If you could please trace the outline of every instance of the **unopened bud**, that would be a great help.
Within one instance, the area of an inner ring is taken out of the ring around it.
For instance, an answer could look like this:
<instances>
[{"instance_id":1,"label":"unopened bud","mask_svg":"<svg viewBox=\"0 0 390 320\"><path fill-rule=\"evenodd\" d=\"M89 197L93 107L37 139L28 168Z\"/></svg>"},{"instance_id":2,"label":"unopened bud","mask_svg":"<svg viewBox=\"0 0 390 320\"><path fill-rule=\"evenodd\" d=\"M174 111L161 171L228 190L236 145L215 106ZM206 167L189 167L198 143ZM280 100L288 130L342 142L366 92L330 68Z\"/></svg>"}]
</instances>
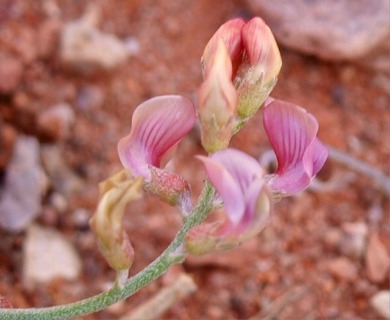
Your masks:
<instances>
[{"instance_id":1,"label":"unopened bud","mask_svg":"<svg viewBox=\"0 0 390 320\"><path fill-rule=\"evenodd\" d=\"M241 63L243 52L243 46L241 36L242 29L246 22L242 19L238 18L226 22L217 30L207 44L203 52L201 61L203 73L206 78L213 63L213 59L219 46L219 42L221 41L224 43L231 61L232 63L232 80L236 75L237 71Z\"/></svg>"},{"instance_id":2,"label":"unopened bud","mask_svg":"<svg viewBox=\"0 0 390 320\"><path fill-rule=\"evenodd\" d=\"M218 46L209 67L205 80L200 87L198 96L199 112L200 119L202 144L207 152L212 153L227 147L232 136L232 129L237 107L238 99L236 90L231 80L232 74L232 63L228 54L227 50L223 41L219 38Z\"/></svg>"},{"instance_id":3,"label":"unopened bud","mask_svg":"<svg viewBox=\"0 0 390 320\"><path fill-rule=\"evenodd\" d=\"M282 64L281 56L275 39L271 31L261 18L254 18L245 25L242 30L242 39L245 52L245 56L242 64L238 72L236 84L238 92L239 100L237 113L240 120L245 121L254 115L265 101L269 95L276 83L277 77L281 68Z\"/></svg>"},{"instance_id":4,"label":"unopened bud","mask_svg":"<svg viewBox=\"0 0 390 320\"><path fill-rule=\"evenodd\" d=\"M133 263L134 257L134 252L130 242L126 233L122 227L122 220L127 204L138 199L142 196L143 177L132 178L129 170L124 169L103 182L100 185L101 198L94 216L90 219L90 226L98 238L99 248L110 266L117 271L129 269Z\"/></svg>"}]
</instances>

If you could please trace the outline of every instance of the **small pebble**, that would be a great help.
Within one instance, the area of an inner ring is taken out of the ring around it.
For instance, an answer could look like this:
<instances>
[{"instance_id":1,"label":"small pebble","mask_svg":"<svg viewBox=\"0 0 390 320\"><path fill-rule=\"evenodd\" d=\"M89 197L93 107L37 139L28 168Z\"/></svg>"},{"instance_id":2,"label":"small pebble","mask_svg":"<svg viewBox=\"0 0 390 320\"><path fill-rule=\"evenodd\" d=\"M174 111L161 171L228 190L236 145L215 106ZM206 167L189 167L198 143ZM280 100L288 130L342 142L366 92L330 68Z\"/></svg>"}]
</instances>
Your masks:
<instances>
[{"instance_id":1,"label":"small pebble","mask_svg":"<svg viewBox=\"0 0 390 320\"><path fill-rule=\"evenodd\" d=\"M377 292L370 300L370 304L375 311L376 311L378 315L380 315L383 319L390 320L390 291L388 290L384 290Z\"/></svg>"},{"instance_id":2,"label":"small pebble","mask_svg":"<svg viewBox=\"0 0 390 320\"><path fill-rule=\"evenodd\" d=\"M354 264L348 259L344 257L340 257L330 261L328 267L331 274L340 279L345 281L352 282L356 280L358 275L358 269L356 265Z\"/></svg>"},{"instance_id":3,"label":"small pebble","mask_svg":"<svg viewBox=\"0 0 390 320\"><path fill-rule=\"evenodd\" d=\"M23 72L23 65L21 61L17 59L12 57L8 57L0 56L0 94L8 94L14 91L19 84L21 80Z\"/></svg>"},{"instance_id":4,"label":"small pebble","mask_svg":"<svg viewBox=\"0 0 390 320\"><path fill-rule=\"evenodd\" d=\"M58 277L70 280L76 279L79 275L81 271L81 261L78 254L72 244L61 234L55 230L50 228L44 228L37 225L33 225L28 228L24 246L23 278L26 286L49 282Z\"/></svg>"},{"instance_id":5,"label":"small pebble","mask_svg":"<svg viewBox=\"0 0 390 320\"><path fill-rule=\"evenodd\" d=\"M42 203L42 199L48 188L48 180L42 168L39 156L40 148L38 140L34 137L30 136L19 136L16 141L12 157L7 167L7 171L5 175L2 193L0 199L0 226L6 230L13 232L19 232L23 230L41 213Z\"/></svg>"},{"instance_id":6,"label":"small pebble","mask_svg":"<svg viewBox=\"0 0 390 320\"><path fill-rule=\"evenodd\" d=\"M75 115L73 110L70 105L65 103L61 103L54 106L40 113L38 116L37 124L41 134L45 138L51 140L64 140L69 136L71 128L75 120Z\"/></svg>"}]
</instances>

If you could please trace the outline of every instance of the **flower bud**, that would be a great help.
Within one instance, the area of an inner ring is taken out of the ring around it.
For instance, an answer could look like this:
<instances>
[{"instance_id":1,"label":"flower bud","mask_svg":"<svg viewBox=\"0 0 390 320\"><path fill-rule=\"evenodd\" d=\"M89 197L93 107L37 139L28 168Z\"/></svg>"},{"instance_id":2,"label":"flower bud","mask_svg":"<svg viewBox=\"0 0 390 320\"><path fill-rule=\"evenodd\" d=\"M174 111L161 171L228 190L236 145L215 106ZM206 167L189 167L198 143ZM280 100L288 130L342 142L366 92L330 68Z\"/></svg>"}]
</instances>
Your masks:
<instances>
[{"instance_id":1,"label":"flower bud","mask_svg":"<svg viewBox=\"0 0 390 320\"><path fill-rule=\"evenodd\" d=\"M143 176L135 178L131 176L130 171L126 170L122 170L100 184L101 198L94 216L90 220L90 226L98 238L99 248L110 266L117 271L126 270L130 268L134 259L134 252L127 235L122 226L122 220L127 204L132 201L139 199L142 195Z\"/></svg>"},{"instance_id":2,"label":"flower bud","mask_svg":"<svg viewBox=\"0 0 390 320\"><path fill-rule=\"evenodd\" d=\"M226 148L230 141L232 134L232 129L236 111L238 99L236 91L231 80L232 72L232 64L228 54L227 50L223 41L219 39L217 48L209 67L206 77L199 90L198 95L199 113L200 119L202 144L206 151L210 153Z\"/></svg>"},{"instance_id":3,"label":"flower bud","mask_svg":"<svg viewBox=\"0 0 390 320\"><path fill-rule=\"evenodd\" d=\"M234 19L227 22L218 29L209 41L206 46L202 56L202 68L204 77L207 81L209 75L213 70L214 62L220 46L221 40L224 44L231 64L229 71L238 99L232 133L234 134L240 130L245 124L258 110L267 98L275 85L282 63L280 53L274 37L271 31L261 18L256 17L246 23L241 19ZM222 69L214 69L214 72L218 72ZM226 71L224 75L226 78Z\"/></svg>"},{"instance_id":4,"label":"flower bud","mask_svg":"<svg viewBox=\"0 0 390 320\"><path fill-rule=\"evenodd\" d=\"M202 68L204 77L207 77L208 72L212 65L213 59L219 46L219 42L222 40L223 44L224 43L231 61L232 63L232 81L235 77L238 69L241 63L243 52L243 46L241 36L242 29L246 22L242 19L238 18L230 20L222 25L214 34L207 44L203 52L201 60Z\"/></svg>"},{"instance_id":5,"label":"flower bud","mask_svg":"<svg viewBox=\"0 0 390 320\"><path fill-rule=\"evenodd\" d=\"M240 121L244 122L254 115L265 101L269 95L276 83L278 75L282 65L282 61L278 47L274 37L269 27L265 24L263 20L257 17L249 21L242 29L242 39L245 52L245 56L242 64L238 72L236 84L239 98L238 109L238 117Z\"/></svg>"}]
</instances>

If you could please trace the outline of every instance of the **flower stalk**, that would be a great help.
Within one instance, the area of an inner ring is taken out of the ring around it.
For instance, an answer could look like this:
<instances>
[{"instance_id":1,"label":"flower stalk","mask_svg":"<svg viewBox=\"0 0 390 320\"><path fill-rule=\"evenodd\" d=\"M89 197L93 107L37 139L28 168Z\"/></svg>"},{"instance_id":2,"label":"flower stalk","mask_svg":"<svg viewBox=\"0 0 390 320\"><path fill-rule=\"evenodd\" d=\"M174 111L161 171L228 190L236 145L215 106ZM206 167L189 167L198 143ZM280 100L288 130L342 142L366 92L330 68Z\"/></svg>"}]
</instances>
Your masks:
<instances>
[{"instance_id":1,"label":"flower stalk","mask_svg":"<svg viewBox=\"0 0 390 320\"><path fill-rule=\"evenodd\" d=\"M196 205L189 216L184 219L183 225L176 235L172 242L162 254L144 269L134 276L129 279L123 286L115 286L111 289L105 292L89 298L76 302L64 305L45 308L7 309L0 309L0 319L5 320L45 320L66 319L83 316L104 309L113 304L130 296L158 278L171 266L182 261L182 257L176 254L176 250L182 245L189 230L198 225L206 218L212 207L215 191L211 184L206 182Z\"/></svg>"}]
</instances>

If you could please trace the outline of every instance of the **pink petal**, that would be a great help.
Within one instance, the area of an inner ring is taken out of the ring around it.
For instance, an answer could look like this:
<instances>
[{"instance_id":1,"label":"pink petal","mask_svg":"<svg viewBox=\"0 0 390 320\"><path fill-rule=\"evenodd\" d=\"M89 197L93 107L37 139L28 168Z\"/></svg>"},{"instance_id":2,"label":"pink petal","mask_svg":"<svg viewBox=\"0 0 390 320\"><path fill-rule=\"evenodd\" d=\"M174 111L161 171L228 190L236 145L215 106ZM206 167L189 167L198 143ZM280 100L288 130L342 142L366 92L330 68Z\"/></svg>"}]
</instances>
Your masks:
<instances>
[{"instance_id":1,"label":"pink petal","mask_svg":"<svg viewBox=\"0 0 390 320\"><path fill-rule=\"evenodd\" d=\"M239 184L234 179L230 174L224 167L222 163L210 158L202 156L197 157L204 163L207 174L211 182L223 200L225 209L228 215L229 220L235 225L239 223L244 213L245 207L245 200Z\"/></svg>"},{"instance_id":2,"label":"pink petal","mask_svg":"<svg viewBox=\"0 0 390 320\"><path fill-rule=\"evenodd\" d=\"M282 62L278 46L272 32L262 19L258 17L255 17L248 22L242 29L242 40L251 65L259 67L264 73L264 82L267 83L271 78L276 78L282 66Z\"/></svg>"},{"instance_id":3,"label":"pink petal","mask_svg":"<svg viewBox=\"0 0 390 320\"><path fill-rule=\"evenodd\" d=\"M252 196L248 198L247 191L251 188L253 184L262 183L263 170L255 159L238 150L232 149L225 149L217 152L209 157L199 157L205 165L208 176L210 180L223 200L225 209L229 219L234 225L240 223L247 211L248 203L252 201Z\"/></svg>"},{"instance_id":4,"label":"pink petal","mask_svg":"<svg viewBox=\"0 0 390 320\"><path fill-rule=\"evenodd\" d=\"M290 195L306 188L309 184L312 178L322 167L327 157L327 153L326 149L319 141L316 137L318 129L318 124L315 118L304 109L289 103L279 100L271 100L264 109L264 124L267 135L274 150L278 161L278 167L276 171L276 176L269 182L273 189L286 195Z\"/></svg>"},{"instance_id":5,"label":"pink petal","mask_svg":"<svg viewBox=\"0 0 390 320\"><path fill-rule=\"evenodd\" d=\"M234 149L230 148L228 149L220 150L212 155L211 158L221 163L224 167L227 170L234 180L238 182L240 186L241 192L244 193L252 183L255 179L263 177L264 172L262 168L258 162L252 157L248 155L241 151Z\"/></svg>"},{"instance_id":6,"label":"pink petal","mask_svg":"<svg viewBox=\"0 0 390 320\"><path fill-rule=\"evenodd\" d=\"M224 149L213 154L209 157L199 156L198 158L204 163L209 179L223 200L226 215L226 219L218 220L212 223L204 223L192 229L187 236L185 246L188 251L193 254L203 254L212 252L229 250L239 245L243 242L256 235L263 229L271 211L272 201L272 196L267 187L263 178L263 170L255 159L238 150L232 149Z\"/></svg>"},{"instance_id":7,"label":"pink petal","mask_svg":"<svg viewBox=\"0 0 390 320\"><path fill-rule=\"evenodd\" d=\"M272 211L273 198L272 194L269 189L265 183L264 179L259 179L254 181L248 189L246 193L246 210L244 216L239 225L234 231L234 235L238 236L239 242L243 242L251 238L259 233L265 226Z\"/></svg>"},{"instance_id":8,"label":"pink petal","mask_svg":"<svg viewBox=\"0 0 390 320\"><path fill-rule=\"evenodd\" d=\"M313 169L313 175L315 175L321 170L327 159L328 155L328 149L318 140L320 139L316 139L314 148L315 148L314 152Z\"/></svg>"},{"instance_id":9,"label":"pink petal","mask_svg":"<svg viewBox=\"0 0 390 320\"><path fill-rule=\"evenodd\" d=\"M191 129L195 123L196 117L194 107L190 100L181 96L169 95L171 96L161 96L150 99L139 105L134 112L132 120L132 125L130 133L119 141L118 148L119 157L124 167L131 169L134 175L143 175L147 179L151 176L147 166L150 165L160 168L167 157L171 157L175 148L179 142Z\"/></svg>"},{"instance_id":10,"label":"pink petal","mask_svg":"<svg viewBox=\"0 0 390 320\"><path fill-rule=\"evenodd\" d=\"M248 187L245 194L245 198L246 208L245 213L241 221L241 227L246 228L249 224L253 223L254 218L257 214L257 205L258 199L260 194L264 188L265 183L264 179L256 179Z\"/></svg>"},{"instance_id":11,"label":"pink petal","mask_svg":"<svg viewBox=\"0 0 390 320\"><path fill-rule=\"evenodd\" d=\"M218 45L219 39L222 39L225 44L232 62L233 68L233 78L234 78L240 62L242 58L243 49L241 37L241 30L245 23L244 20L238 18L229 21L222 25L215 33L212 37L207 44L205 48L202 56L202 60L204 65L204 72L208 74L209 64L217 49Z\"/></svg>"},{"instance_id":12,"label":"pink petal","mask_svg":"<svg viewBox=\"0 0 390 320\"><path fill-rule=\"evenodd\" d=\"M232 128L235 120L238 98L236 90L231 80L232 72L232 64L225 45L223 41L219 39L217 50L210 64L208 73L198 92L198 98L199 114L201 129L201 135L202 145L207 152L211 153L227 147L232 136Z\"/></svg>"},{"instance_id":13,"label":"pink petal","mask_svg":"<svg viewBox=\"0 0 390 320\"><path fill-rule=\"evenodd\" d=\"M235 112L237 107L237 94L234 86L231 80L232 74L232 65L224 43L220 40L216 49L215 55L211 61L209 72L205 80L202 84L199 90L199 97L198 99L200 114L208 112L206 115L207 120L210 121L210 119L215 117L219 126L223 126Z\"/></svg>"}]
</instances>

